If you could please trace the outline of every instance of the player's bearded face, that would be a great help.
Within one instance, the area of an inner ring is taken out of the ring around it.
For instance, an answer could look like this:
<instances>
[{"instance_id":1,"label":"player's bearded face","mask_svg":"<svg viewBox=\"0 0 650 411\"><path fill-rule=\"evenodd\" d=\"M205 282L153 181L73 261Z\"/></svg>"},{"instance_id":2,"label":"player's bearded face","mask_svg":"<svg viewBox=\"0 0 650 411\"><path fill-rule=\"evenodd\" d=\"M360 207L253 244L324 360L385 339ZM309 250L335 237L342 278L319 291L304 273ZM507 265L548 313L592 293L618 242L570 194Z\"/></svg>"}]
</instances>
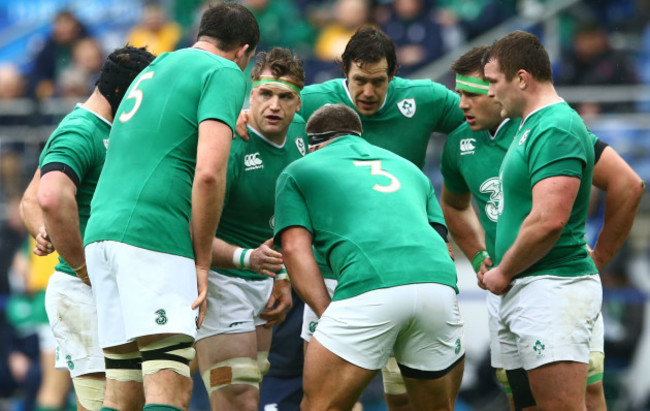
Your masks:
<instances>
[{"instance_id":1,"label":"player's bearded face","mask_svg":"<svg viewBox=\"0 0 650 411\"><path fill-rule=\"evenodd\" d=\"M385 58L378 62L372 63L361 63L353 62L347 74L347 85L354 105L358 112L364 115L373 115L381 108L385 100L391 78L388 76L387 71L388 66Z\"/></svg>"},{"instance_id":2,"label":"player's bearded face","mask_svg":"<svg viewBox=\"0 0 650 411\"><path fill-rule=\"evenodd\" d=\"M290 89L271 83L267 83L254 87L251 92L250 101L251 126L262 133L267 137L272 138L276 137L283 138L286 134L290 124L294 117L295 113L299 110L301 101L299 95Z\"/></svg>"}]
</instances>

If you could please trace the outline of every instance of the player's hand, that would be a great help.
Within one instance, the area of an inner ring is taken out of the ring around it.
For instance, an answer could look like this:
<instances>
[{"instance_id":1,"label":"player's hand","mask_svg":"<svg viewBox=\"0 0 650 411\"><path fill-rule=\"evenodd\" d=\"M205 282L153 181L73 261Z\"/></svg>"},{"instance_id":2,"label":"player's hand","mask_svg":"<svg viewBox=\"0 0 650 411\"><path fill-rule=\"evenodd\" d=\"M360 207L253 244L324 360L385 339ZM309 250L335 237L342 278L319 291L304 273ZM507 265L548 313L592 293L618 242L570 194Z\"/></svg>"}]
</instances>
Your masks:
<instances>
[{"instance_id":1,"label":"player's hand","mask_svg":"<svg viewBox=\"0 0 650 411\"><path fill-rule=\"evenodd\" d=\"M493 269L486 272L483 276L483 282L488 290L493 293L497 295L502 295L508 292L511 287L510 283L510 279L505 276L502 272L499 267Z\"/></svg>"},{"instance_id":2,"label":"player's hand","mask_svg":"<svg viewBox=\"0 0 650 411\"><path fill-rule=\"evenodd\" d=\"M248 142L249 138L247 126L248 120L248 110L242 110L237 118L235 131L237 135L238 135L244 140ZM237 137L233 132L233 140Z\"/></svg>"},{"instance_id":3,"label":"player's hand","mask_svg":"<svg viewBox=\"0 0 650 411\"><path fill-rule=\"evenodd\" d=\"M487 290L487 288L484 282L484 276L487 271L493 266L493 262L489 256L482 261L481 265L477 274L478 283L477 283L479 287L485 290Z\"/></svg>"},{"instance_id":4,"label":"player's hand","mask_svg":"<svg viewBox=\"0 0 650 411\"><path fill-rule=\"evenodd\" d=\"M198 317L196 323L197 329L201 327L203 321L206 313L207 307L207 298L208 282L209 268L196 266L197 280L197 288L198 294L197 298L192 305L193 310L199 307L199 312Z\"/></svg>"},{"instance_id":5,"label":"player's hand","mask_svg":"<svg viewBox=\"0 0 650 411\"><path fill-rule=\"evenodd\" d=\"M275 277L275 271L281 271L283 262L282 255L281 253L273 249L273 240L272 238L266 241L252 252L250 259L250 268L257 273L271 277Z\"/></svg>"},{"instance_id":6,"label":"player's hand","mask_svg":"<svg viewBox=\"0 0 650 411\"><path fill-rule=\"evenodd\" d=\"M292 306L291 286L288 280L275 280L272 293L266 306L267 311L263 312L260 317L267 320L267 322L264 327L269 328L284 321L288 312Z\"/></svg>"},{"instance_id":7,"label":"player's hand","mask_svg":"<svg viewBox=\"0 0 650 411\"><path fill-rule=\"evenodd\" d=\"M75 271L76 276L85 284L91 287L91 283L89 279L87 268L88 267L84 264L81 268Z\"/></svg>"},{"instance_id":8,"label":"player's hand","mask_svg":"<svg viewBox=\"0 0 650 411\"><path fill-rule=\"evenodd\" d=\"M54 247L46 231L44 226L39 227L39 232L35 238L35 247L33 250L33 254L40 256L44 256L48 255L54 251Z\"/></svg>"}]
</instances>

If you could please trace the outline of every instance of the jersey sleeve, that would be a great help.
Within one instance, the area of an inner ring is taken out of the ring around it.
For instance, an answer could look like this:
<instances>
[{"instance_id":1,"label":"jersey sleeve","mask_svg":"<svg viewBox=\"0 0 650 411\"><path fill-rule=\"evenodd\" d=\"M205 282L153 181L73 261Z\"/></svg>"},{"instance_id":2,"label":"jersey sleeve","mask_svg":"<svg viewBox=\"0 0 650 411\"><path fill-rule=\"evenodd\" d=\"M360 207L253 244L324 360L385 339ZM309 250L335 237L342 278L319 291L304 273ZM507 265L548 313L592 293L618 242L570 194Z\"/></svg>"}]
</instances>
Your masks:
<instances>
[{"instance_id":1,"label":"jersey sleeve","mask_svg":"<svg viewBox=\"0 0 650 411\"><path fill-rule=\"evenodd\" d=\"M587 163L587 157L584 146L578 137L558 128L549 128L540 133L534 140L529 142L527 148L529 159L529 169L531 184L531 188L540 181L546 178L557 176L568 176L581 178L583 168Z\"/></svg>"},{"instance_id":2,"label":"jersey sleeve","mask_svg":"<svg viewBox=\"0 0 650 411\"><path fill-rule=\"evenodd\" d=\"M210 72L204 81L203 88L197 111L198 124L206 120L218 120L226 124L234 131L237 118L242 108L243 104L246 85L243 74L237 69L227 67L223 67Z\"/></svg>"},{"instance_id":3,"label":"jersey sleeve","mask_svg":"<svg viewBox=\"0 0 650 411\"><path fill-rule=\"evenodd\" d=\"M279 235L283 230L292 226L301 226L313 233L313 229L306 202L295 179L290 174L285 171L278 178L276 185L275 214L274 233L274 243L281 244Z\"/></svg>"},{"instance_id":4,"label":"jersey sleeve","mask_svg":"<svg viewBox=\"0 0 650 411\"><path fill-rule=\"evenodd\" d=\"M71 168L80 182L94 161L95 155L94 145L91 138L84 135L74 130L68 129L52 136L48 141L39 159L39 170L48 164L55 163L61 163Z\"/></svg>"},{"instance_id":5,"label":"jersey sleeve","mask_svg":"<svg viewBox=\"0 0 650 411\"><path fill-rule=\"evenodd\" d=\"M452 132L464 122L464 116L462 110L459 109L460 98L457 93L450 90L443 85L432 82L432 92L435 102L435 106L439 111L438 113L439 119L438 123L433 131L448 134Z\"/></svg>"},{"instance_id":6,"label":"jersey sleeve","mask_svg":"<svg viewBox=\"0 0 650 411\"><path fill-rule=\"evenodd\" d=\"M228 161L226 183L226 188L223 203L225 207L228 202L230 192L237 183L237 181L241 172L241 166L243 163L243 159L245 143L238 135L232 143Z\"/></svg>"},{"instance_id":7,"label":"jersey sleeve","mask_svg":"<svg viewBox=\"0 0 650 411\"><path fill-rule=\"evenodd\" d=\"M447 227L440 205L435 195L435 191L432 185L429 180L429 191L427 201L427 211L428 219L430 223L437 223Z\"/></svg>"},{"instance_id":8,"label":"jersey sleeve","mask_svg":"<svg viewBox=\"0 0 650 411\"><path fill-rule=\"evenodd\" d=\"M448 137L443 148L441 158L441 173L443 177L444 184L447 189L453 193L458 194L463 194L470 191L468 186L462 174L458 163L459 157L459 148L458 143L459 139L455 137L456 133L452 132Z\"/></svg>"}]
</instances>

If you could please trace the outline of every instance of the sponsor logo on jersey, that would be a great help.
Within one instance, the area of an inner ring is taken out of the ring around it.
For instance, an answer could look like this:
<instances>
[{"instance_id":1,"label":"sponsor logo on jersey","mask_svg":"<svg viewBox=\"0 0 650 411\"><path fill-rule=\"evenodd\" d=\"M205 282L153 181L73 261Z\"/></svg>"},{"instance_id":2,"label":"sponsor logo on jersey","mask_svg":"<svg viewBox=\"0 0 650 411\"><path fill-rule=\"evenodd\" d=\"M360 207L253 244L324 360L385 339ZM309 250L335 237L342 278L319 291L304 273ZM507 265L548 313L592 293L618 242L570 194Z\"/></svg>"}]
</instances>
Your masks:
<instances>
[{"instance_id":1,"label":"sponsor logo on jersey","mask_svg":"<svg viewBox=\"0 0 650 411\"><path fill-rule=\"evenodd\" d=\"M257 153L245 154L244 159L245 171L247 171L264 168L263 163L261 158L259 152L255 152Z\"/></svg>"},{"instance_id":2,"label":"sponsor logo on jersey","mask_svg":"<svg viewBox=\"0 0 650 411\"><path fill-rule=\"evenodd\" d=\"M474 154L475 152L475 147L474 143L477 141L473 138L468 138L466 139L461 139L460 142L460 153L461 155Z\"/></svg>"},{"instance_id":3,"label":"sponsor logo on jersey","mask_svg":"<svg viewBox=\"0 0 650 411\"><path fill-rule=\"evenodd\" d=\"M479 188L479 192L489 194L489 200L486 202L485 209L486 216L493 222L497 222L500 214L500 206L503 195L500 189L500 183L498 177L493 177L484 181Z\"/></svg>"},{"instance_id":4,"label":"sponsor logo on jersey","mask_svg":"<svg viewBox=\"0 0 650 411\"><path fill-rule=\"evenodd\" d=\"M155 319L156 324L161 325L162 325L166 324L168 320L166 315L166 311L163 309L158 309L155 313L156 314L159 316Z\"/></svg>"},{"instance_id":5,"label":"sponsor logo on jersey","mask_svg":"<svg viewBox=\"0 0 650 411\"><path fill-rule=\"evenodd\" d=\"M303 140L303 138L297 138L295 141L297 147L301 155L304 156L306 155L306 149L305 144Z\"/></svg>"},{"instance_id":6,"label":"sponsor logo on jersey","mask_svg":"<svg viewBox=\"0 0 650 411\"><path fill-rule=\"evenodd\" d=\"M404 99L397 103L397 106L400 111L404 116L408 118L412 118L416 112L416 104L415 99L411 98L406 98L408 99Z\"/></svg>"},{"instance_id":7,"label":"sponsor logo on jersey","mask_svg":"<svg viewBox=\"0 0 650 411\"><path fill-rule=\"evenodd\" d=\"M530 129L524 132L518 143L519 146L521 146L526 140L530 132Z\"/></svg>"}]
</instances>

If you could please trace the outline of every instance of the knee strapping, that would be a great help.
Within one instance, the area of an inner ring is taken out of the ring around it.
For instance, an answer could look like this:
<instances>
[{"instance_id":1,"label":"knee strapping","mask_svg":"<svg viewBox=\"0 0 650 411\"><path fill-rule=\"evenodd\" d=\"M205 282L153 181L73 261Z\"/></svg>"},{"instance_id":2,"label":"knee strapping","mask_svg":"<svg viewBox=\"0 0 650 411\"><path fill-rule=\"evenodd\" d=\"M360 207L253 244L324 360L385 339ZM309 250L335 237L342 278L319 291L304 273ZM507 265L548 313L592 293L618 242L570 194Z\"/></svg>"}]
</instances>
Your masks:
<instances>
[{"instance_id":1,"label":"knee strapping","mask_svg":"<svg viewBox=\"0 0 650 411\"><path fill-rule=\"evenodd\" d=\"M390 356L387 364L382 370L382 376L385 394L393 395L397 395L406 393L406 389L405 384L395 357Z\"/></svg>"},{"instance_id":2,"label":"knee strapping","mask_svg":"<svg viewBox=\"0 0 650 411\"><path fill-rule=\"evenodd\" d=\"M604 353L595 351L590 352L589 361L588 374L587 385L592 384L603 380L604 368Z\"/></svg>"},{"instance_id":3,"label":"knee strapping","mask_svg":"<svg viewBox=\"0 0 650 411\"><path fill-rule=\"evenodd\" d=\"M260 370L262 378L264 376L269 372L271 364L268 360L269 352L270 351L258 351L257 356L257 364Z\"/></svg>"},{"instance_id":4,"label":"knee strapping","mask_svg":"<svg viewBox=\"0 0 650 411\"><path fill-rule=\"evenodd\" d=\"M140 346L140 352L142 356L142 371L143 375L153 374L165 369L172 370L180 375L191 378L189 363L195 356L194 342L191 337L183 335L177 335L145 345Z\"/></svg>"},{"instance_id":5,"label":"knee strapping","mask_svg":"<svg viewBox=\"0 0 650 411\"><path fill-rule=\"evenodd\" d=\"M80 377L76 377L72 379L75 393L80 404L86 409L90 411L99 411L102 407L105 389L105 381L101 380Z\"/></svg>"},{"instance_id":6,"label":"knee strapping","mask_svg":"<svg viewBox=\"0 0 650 411\"><path fill-rule=\"evenodd\" d=\"M259 384L262 379L262 374L256 360L248 357L241 357L239 358L233 358L216 364L202 374L202 378L209 395L213 392L229 385L240 384L244 384L253 386L259 389Z\"/></svg>"},{"instance_id":7,"label":"knee strapping","mask_svg":"<svg viewBox=\"0 0 650 411\"><path fill-rule=\"evenodd\" d=\"M135 352L122 354L105 353L105 368L106 377L117 381L126 382L134 381L135 382L142 382L142 359L139 352Z\"/></svg>"},{"instance_id":8,"label":"knee strapping","mask_svg":"<svg viewBox=\"0 0 650 411\"><path fill-rule=\"evenodd\" d=\"M506 372L504 368L498 368L495 373L497 381L503 386L506 394L510 399L512 396L512 390L508 381L508 378Z\"/></svg>"}]
</instances>

